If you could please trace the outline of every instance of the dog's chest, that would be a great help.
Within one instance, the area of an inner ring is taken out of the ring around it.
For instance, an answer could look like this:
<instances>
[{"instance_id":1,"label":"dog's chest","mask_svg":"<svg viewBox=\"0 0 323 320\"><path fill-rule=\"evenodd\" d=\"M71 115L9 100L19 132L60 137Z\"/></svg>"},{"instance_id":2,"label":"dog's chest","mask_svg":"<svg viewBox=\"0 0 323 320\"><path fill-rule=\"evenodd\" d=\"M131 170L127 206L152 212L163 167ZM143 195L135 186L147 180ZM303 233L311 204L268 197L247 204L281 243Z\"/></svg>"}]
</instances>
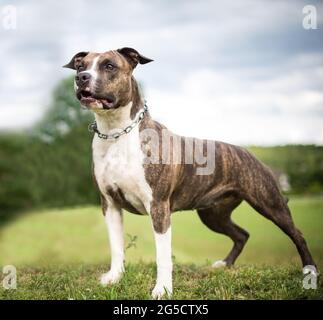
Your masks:
<instances>
[{"instance_id":1,"label":"dog's chest","mask_svg":"<svg viewBox=\"0 0 323 320\"><path fill-rule=\"evenodd\" d=\"M93 150L94 172L97 183L102 194L109 197L114 192L121 191L124 198L129 203L139 212L143 214L148 214L150 210L150 205L152 198L152 191L145 178L145 174L143 165L144 155L141 149L138 127L128 134L121 136L117 141L111 141L103 140L95 136L93 142Z\"/></svg>"}]
</instances>

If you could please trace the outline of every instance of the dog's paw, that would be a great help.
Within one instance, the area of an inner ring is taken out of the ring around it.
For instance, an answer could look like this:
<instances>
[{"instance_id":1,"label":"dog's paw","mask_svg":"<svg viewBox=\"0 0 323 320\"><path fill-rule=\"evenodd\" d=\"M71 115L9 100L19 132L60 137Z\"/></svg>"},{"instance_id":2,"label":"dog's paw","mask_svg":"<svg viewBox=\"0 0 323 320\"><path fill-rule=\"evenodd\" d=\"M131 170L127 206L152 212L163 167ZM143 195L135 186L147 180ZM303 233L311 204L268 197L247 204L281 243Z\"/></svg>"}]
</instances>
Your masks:
<instances>
[{"instance_id":1,"label":"dog's paw","mask_svg":"<svg viewBox=\"0 0 323 320\"><path fill-rule=\"evenodd\" d=\"M227 265L226 261L220 260L216 261L212 264L213 269L214 268L223 268L227 266Z\"/></svg>"},{"instance_id":2,"label":"dog's paw","mask_svg":"<svg viewBox=\"0 0 323 320\"><path fill-rule=\"evenodd\" d=\"M156 284L152 292L152 298L155 299L159 300L166 295L167 295L168 298L170 298L172 294L172 287L173 286L169 285Z\"/></svg>"},{"instance_id":3,"label":"dog's paw","mask_svg":"<svg viewBox=\"0 0 323 320\"><path fill-rule=\"evenodd\" d=\"M121 278L123 273L122 271L116 271L110 270L110 271L101 275L100 282L102 286L105 286L117 283Z\"/></svg>"}]
</instances>

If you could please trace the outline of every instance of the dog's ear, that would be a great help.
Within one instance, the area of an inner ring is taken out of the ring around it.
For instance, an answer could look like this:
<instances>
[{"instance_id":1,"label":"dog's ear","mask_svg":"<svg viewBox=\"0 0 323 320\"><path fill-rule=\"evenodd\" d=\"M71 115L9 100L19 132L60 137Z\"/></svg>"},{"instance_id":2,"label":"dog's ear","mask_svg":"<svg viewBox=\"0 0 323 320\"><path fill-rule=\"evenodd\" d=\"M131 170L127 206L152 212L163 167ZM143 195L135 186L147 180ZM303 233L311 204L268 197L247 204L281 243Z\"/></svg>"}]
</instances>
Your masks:
<instances>
[{"instance_id":1,"label":"dog's ear","mask_svg":"<svg viewBox=\"0 0 323 320\"><path fill-rule=\"evenodd\" d=\"M73 56L73 57L69 63L63 66L65 68L69 68L75 70L76 70L76 64L80 62L89 52L80 52Z\"/></svg>"},{"instance_id":2,"label":"dog's ear","mask_svg":"<svg viewBox=\"0 0 323 320\"><path fill-rule=\"evenodd\" d=\"M144 64L154 61L142 55L136 50L132 48L126 47L116 50L125 57L132 66L134 69L138 63L140 64Z\"/></svg>"}]
</instances>

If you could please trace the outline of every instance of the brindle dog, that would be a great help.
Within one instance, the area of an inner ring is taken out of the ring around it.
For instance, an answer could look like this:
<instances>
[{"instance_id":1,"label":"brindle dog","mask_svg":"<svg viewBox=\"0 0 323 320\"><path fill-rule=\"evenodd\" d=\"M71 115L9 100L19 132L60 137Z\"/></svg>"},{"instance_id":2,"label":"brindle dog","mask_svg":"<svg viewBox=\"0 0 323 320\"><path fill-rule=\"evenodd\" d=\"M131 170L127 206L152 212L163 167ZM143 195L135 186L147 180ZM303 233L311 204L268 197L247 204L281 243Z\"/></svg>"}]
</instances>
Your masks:
<instances>
[{"instance_id":1,"label":"brindle dog","mask_svg":"<svg viewBox=\"0 0 323 320\"><path fill-rule=\"evenodd\" d=\"M79 52L65 67L76 70L75 85L76 94L82 105L93 111L96 119L96 133L108 135L132 125L132 130L114 139L101 139L102 135L95 135L93 141L93 167L94 176L101 194L103 211L109 231L112 258L110 271L102 276L101 281L103 285L118 282L124 270L124 250L122 222L122 207L136 214L147 214L151 216L156 243L157 267L157 282L153 292L153 298L161 298L165 292L172 294L171 228L170 217L172 212L180 210L196 210L203 223L212 230L226 235L233 240L233 247L227 257L215 263L213 267L232 266L241 252L249 236L248 232L237 225L231 219L232 211L245 199L256 211L273 222L290 237L296 246L304 266L315 264L301 232L295 227L286 200L282 195L275 179L270 170L245 149L227 143L180 137L171 133L162 125L152 119L149 112L143 112L144 102L132 73L137 64L144 64L152 61L131 48L124 48L101 53ZM207 152L211 152L214 166L210 174L197 174L197 170L201 166L195 159L190 163L183 155L178 162L171 161L165 163L162 137L165 132L172 136L170 147L172 158L185 154L187 146L204 157ZM157 145L158 162L150 163L145 161L145 156ZM157 140L152 144L147 131L156 133ZM141 112L144 116L142 120L135 122ZM208 149L208 144L213 147Z\"/></svg>"}]
</instances>

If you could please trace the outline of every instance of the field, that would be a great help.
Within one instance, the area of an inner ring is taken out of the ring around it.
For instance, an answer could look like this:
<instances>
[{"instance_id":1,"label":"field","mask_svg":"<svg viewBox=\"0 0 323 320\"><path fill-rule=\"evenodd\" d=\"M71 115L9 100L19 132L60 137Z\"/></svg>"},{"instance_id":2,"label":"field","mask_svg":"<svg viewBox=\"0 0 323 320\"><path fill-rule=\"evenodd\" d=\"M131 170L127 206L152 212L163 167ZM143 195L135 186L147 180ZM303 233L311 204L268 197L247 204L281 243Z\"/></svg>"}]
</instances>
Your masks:
<instances>
[{"instance_id":1,"label":"field","mask_svg":"<svg viewBox=\"0 0 323 320\"><path fill-rule=\"evenodd\" d=\"M126 213L125 218L126 256L126 274L120 283L109 288L102 288L98 283L98 278L101 273L107 271L109 264L109 250L105 225L99 206L45 210L27 213L0 228L0 265L15 265L17 269L17 290L0 290L0 299L149 299L156 272L154 261L154 243L149 217L142 217ZM317 290L302 290L302 278L300 261L294 245L273 223L265 219L244 203L234 213L233 220L250 232L250 238L235 267L224 270L213 270L210 266L212 262L225 257L232 245L231 240L224 236L212 232L205 227L194 212L185 212L175 213L172 218L173 227L174 299L323 299L323 287L319 282ZM290 199L290 205L296 225L301 229L320 270L323 265L323 198L303 198Z\"/></svg>"}]
</instances>

